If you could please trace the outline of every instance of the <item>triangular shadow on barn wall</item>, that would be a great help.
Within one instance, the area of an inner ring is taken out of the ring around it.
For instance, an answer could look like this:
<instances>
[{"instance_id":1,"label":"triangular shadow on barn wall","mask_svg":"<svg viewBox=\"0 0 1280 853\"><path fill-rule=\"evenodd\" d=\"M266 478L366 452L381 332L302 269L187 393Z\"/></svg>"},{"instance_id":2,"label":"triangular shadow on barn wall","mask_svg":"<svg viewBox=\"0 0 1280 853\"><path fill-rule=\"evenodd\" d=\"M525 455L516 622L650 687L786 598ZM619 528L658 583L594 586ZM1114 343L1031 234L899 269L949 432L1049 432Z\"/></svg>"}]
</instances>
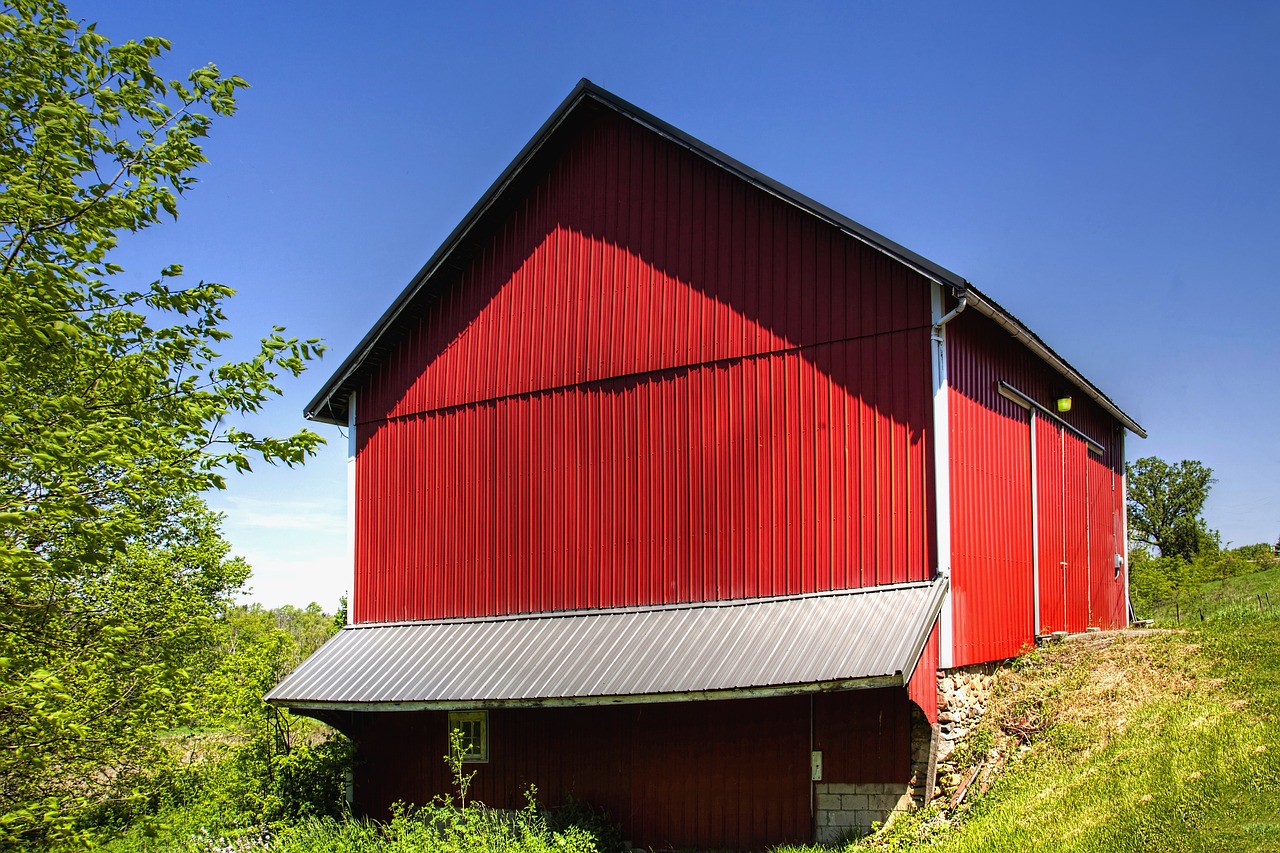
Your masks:
<instances>
[{"instance_id":1,"label":"triangular shadow on barn wall","mask_svg":"<svg viewBox=\"0 0 1280 853\"><path fill-rule=\"evenodd\" d=\"M786 200L593 98L581 97L545 137L523 166L503 178L470 216L471 226L445 243L453 250L434 259L374 331L382 330L366 353L391 386L383 400L361 403L361 419L387 416L396 408L394 385L408 386L421 369L464 340L474 323L517 285L539 287L552 280L545 271L526 268L551 259L563 268L592 263L606 275L619 275L624 297L609 296L601 314L574 320L579 338L595 349L620 349L625 362L608 371L626 383L660 380L663 372L793 349L850 394L911 431L911 442L922 440L927 416L929 282L916 271ZM903 333L913 337L912 346L886 340L862 350L865 364L832 366L830 343ZM517 352L496 350L483 358L534 358L567 331L563 316ZM524 333L539 326L537 297L522 292ZM600 376L567 372L564 385L604 377ZM536 390L516 384L506 390L517 394ZM431 330L416 328L430 314ZM688 348L676 339L697 339Z\"/></svg>"}]
</instances>

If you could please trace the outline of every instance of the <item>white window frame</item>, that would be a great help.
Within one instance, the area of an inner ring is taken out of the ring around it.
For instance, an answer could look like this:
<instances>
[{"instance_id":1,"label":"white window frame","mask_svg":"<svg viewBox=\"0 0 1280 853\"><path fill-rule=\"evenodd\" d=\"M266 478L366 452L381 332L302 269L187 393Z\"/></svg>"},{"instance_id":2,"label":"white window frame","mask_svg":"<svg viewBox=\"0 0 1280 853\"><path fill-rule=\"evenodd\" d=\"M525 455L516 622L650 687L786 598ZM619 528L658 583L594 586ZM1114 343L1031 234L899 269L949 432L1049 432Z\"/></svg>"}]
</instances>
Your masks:
<instances>
[{"instance_id":1,"label":"white window frame","mask_svg":"<svg viewBox=\"0 0 1280 853\"><path fill-rule=\"evenodd\" d=\"M464 732L464 748L463 763L474 764L489 763L489 731L487 710L469 710L465 711L448 711L448 735L457 730Z\"/></svg>"}]
</instances>

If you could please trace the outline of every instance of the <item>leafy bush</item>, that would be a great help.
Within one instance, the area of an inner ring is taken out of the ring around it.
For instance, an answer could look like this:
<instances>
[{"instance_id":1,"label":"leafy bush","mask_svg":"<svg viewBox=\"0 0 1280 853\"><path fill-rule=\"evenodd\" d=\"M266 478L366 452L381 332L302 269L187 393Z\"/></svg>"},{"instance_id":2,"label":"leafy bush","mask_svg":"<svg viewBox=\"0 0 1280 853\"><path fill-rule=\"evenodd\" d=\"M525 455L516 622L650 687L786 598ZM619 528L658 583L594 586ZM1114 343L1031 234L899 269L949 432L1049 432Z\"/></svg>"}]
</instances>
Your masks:
<instances>
[{"instance_id":1,"label":"leafy bush","mask_svg":"<svg viewBox=\"0 0 1280 853\"><path fill-rule=\"evenodd\" d=\"M436 802L421 808L397 806L390 821L385 823L327 818L312 818L284 828L278 836L276 849L283 853L317 853L327 851L350 853L526 853L596 853L594 842L588 831L572 826L560 831L549 829L533 805L513 814L486 809L482 804L470 804L464 809Z\"/></svg>"},{"instance_id":2,"label":"leafy bush","mask_svg":"<svg viewBox=\"0 0 1280 853\"><path fill-rule=\"evenodd\" d=\"M349 853L519 853L600 853L590 829L565 820L551 821L538 809L535 789L530 788L526 807L516 812L489 809L477 800L460 806L452 796L438 797L422 807L414 807L399 803L394 806L391 820L385 823L328 817L308 818L283 827L277 838L277 849L283 853L308 853L326 851ZM593 821L599 820L599 813L589 811L578 814ZM465 788L465 777L455 776L455 780Z\"/></svg>"},{"instance_id":3,"label":"leafy bush","mask_svg":"<svg viewBox=\"0 0 1280 853\"><path fill-rule=\"evenodd\" d=\"M606 811L576 798L570 795L562 806L546 813L545 817L547 826L553 832L565 833L575 830L585 831L594 839L595 847L600 853L623 853L627 848L621 829Z\"/></svg>"}]
</instances>

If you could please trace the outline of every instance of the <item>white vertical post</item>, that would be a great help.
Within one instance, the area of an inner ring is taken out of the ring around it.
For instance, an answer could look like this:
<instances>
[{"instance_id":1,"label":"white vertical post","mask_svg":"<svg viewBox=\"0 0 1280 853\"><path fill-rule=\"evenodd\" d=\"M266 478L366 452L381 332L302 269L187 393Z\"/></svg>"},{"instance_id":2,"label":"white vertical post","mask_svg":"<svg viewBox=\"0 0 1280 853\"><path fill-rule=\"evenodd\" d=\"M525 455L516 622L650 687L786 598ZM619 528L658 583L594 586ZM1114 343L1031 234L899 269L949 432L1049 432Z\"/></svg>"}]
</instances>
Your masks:
<instances>
[{"instance_id":1,"label":"white vertical post","mask_svg":"<svg viewBox=\"0 0 1280 853\"><path fill-rule=\"evenodd\" d=\"M931 285L931 310L933 327L931 333L931 363L932 367L935 504L935 536L937 551L937 575L950 579L951 569L950 440L949 405L945 339L946 329L937 325L944 315L943 286L936 282ZM952 593L948 586L939 616L939 669L946 669L954 666Z\"/></svg>"},{"instance_id":2,"label":"white vertical post","mask_svg":"<svg viewBox=\"0 0 1280 853\"><path fill-rule=\"evenodd\" d=\"M353 624L355 587L356 553L356 451L357 447L356 426L356 395L353 391L348 400L347 497L347 568L351 584L347 593L347 624Z\"/></svg>"}]
</instances>

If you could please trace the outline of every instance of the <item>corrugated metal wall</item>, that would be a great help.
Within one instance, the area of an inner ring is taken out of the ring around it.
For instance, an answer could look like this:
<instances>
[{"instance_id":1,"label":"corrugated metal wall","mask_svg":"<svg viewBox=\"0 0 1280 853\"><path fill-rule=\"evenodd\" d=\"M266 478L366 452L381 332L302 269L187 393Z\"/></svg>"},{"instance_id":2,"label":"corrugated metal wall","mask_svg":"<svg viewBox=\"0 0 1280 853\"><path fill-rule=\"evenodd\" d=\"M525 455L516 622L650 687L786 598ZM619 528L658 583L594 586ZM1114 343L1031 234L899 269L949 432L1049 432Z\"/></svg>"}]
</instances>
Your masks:
<instances>
[{"instance_id":1,"label":"corrugated metal wall","mask_svg":"<svg viewBox=\"0 0 1280 853\"><path fill-rule=\"evenodd\" d=\"M1040 614L1040 631L1046 633L1066 629L1068 547L1064 532L1066 528L1067 481L1064 454L1064 431L1048 419L1036 417L1037 486Z\"/></svg>"},{"instance_id":2,"label":"corrugated metal wall","mask_svg":"<svg viewBox=\"0 0 1280 853\"><path fill-rule=\"evenodd\" d=\"M1027 411L997 393L997 382L1009 378L1007 363L1016 354L995 349L973 335L989 332L966 311L947 325L948 375L952 389L949 400L951 428L951 520L954 665L963 665L1013 656L1033 636L1032 527L1030 468L1030 424Z\"/></svg>"},{"instance_id":3,"label":"corrugated metal wall","mask_svg":"<svg viewBox=\"0 0 1280 853\"><path fill-rule=\"evenodd\" d=\"M1091 535L1089 516L1087 470L1087 449L1084 441L1075 434L1063 430L1062 446L1064 457L1063 536L1066 565L1064 569L1066 584L1064 596L1066 630L1082 631L1092 623L1089 605L1090 577L1094 568L1090 565L1089 542Z\"/></svg>"},{"instance_id":4,"label":"corrugated metal wall","mask_svg":"<svg viewBox=\"0 0 1280 853\"><path fill-rule=\"evenodd\" d=\"M1090 530L1089 552L1091 624L1121 626L1127 623L1127 602L1124 596L1123 568L1116 568L1116 554L1124 555L1123 511L1123 487L1121 477L1113 472L1104 459L1089 453L1086 461L1089 496ZM1119 446L1120 436L1116 433L1114 442Z\"/></svg>"},{"instance_id":5,"label":"corrugated metal wall","mask_svg":"<svg viewBox=\"0 0 1280 853\"><path fill-rule=\"evenodd\" d=\"M931 723L938 721L938 696L937 675L939 659L939 629L936 621L908 684L908 696L921 710Z\"/></svg>"},{"instance_id":6,"label":"corrugated metal wall","mask_svg":"<svg viewBox=\"0 0 1280 853\"><path fill-rule=\"evenodd\" d=\"M358 395L356 621L371 621L733 598L923 579L930 574L928 287L918 276L652 134L609 116L580 137L490 243L442 290L440 299Z\"/></svg>"},{"instance_id":7,"label":"corrugated metal wall","mask_svg":"<svg viewBox=\"0 0 1280 853\"><path fill-rule=\"evenodd\" d=\"M966 311L947 326L951 421L952 583L955 618L955 665L962 665L1011 656L1034 638L1033 547L1039 552L1041 631L1122 627L1126 617L1122 579L1113 569L1113 554L1124 551L1118 518L1123 509L1120 482L1123 463L1118 423L978 312ZM1062 419L1102 447L1102 455L1091 453L1083 440L1045 416L1036 416L1036 490L1032 493L1030 412L998 393L1001 380L1052 410L1059 394L1071 393L1074 407ZM1038 541L1032 542L1032 501L1038 510Z\"/></svg>"},{"instance_id":8,"label":"corrugated metal wall","mask_svg":"<svg viewBox=\"0 0 1280 853\"><path fill-rule=\"evenodd\" d=\"M809 750L822 749L826 782L905 782L909 774L910 740L908 704L902 688L804 696L666 704L564 708L496 709L489 712L490 762L466 767L476 771L470 795L495 808L520 808L529 784L536 784L541 804L558 807L570 796L607 811L634 845L653 848L762 850L780 843L806 843L811 837ZM394 801L419 803L451 789L445 764L447 717L444 711L369 714L357 741L364 761L353 770L357 809L381 819Z\"/></svg>"}]
</instances>

